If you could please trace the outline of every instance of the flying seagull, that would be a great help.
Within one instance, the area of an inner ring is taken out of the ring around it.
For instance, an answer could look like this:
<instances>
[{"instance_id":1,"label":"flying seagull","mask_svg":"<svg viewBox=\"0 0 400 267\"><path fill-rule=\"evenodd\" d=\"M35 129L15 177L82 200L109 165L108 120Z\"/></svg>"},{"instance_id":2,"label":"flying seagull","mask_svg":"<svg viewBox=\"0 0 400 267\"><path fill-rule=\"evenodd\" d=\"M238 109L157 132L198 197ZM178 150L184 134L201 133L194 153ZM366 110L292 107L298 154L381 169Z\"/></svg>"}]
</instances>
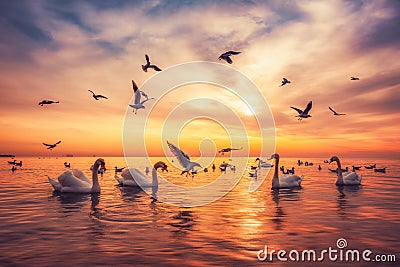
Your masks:
<instances>
[{"instance_id":1,"label":"flying seagull","mask_svg":"<svg viewBox=\"0 0 400 267\"><path fill-rule=\"evenodd\" d=\"M291 81L287 80L289 79L283 78L282 83L280 86L283 86L289 83L291 83Z\"/></svg>"},{"instance_id":2,"label":"flying seagull","mask_svg":"<svg viewBox=\"0 0 400 267\"><path fill-rule=\"evenodd\" d=\"M357 77L351 77L351 80L361 80Z\"/></svg>"},{"instance_id":3,"label":"flying seagull","mask_svg":"<svg viewBox=\"0 0 400 267\"><path fill-rule=\"evenodd\" d=\"M43 145L47 146L47 149L51 150L57 146L57 145L61 143L61 141L56 142L58 143L53 144L49 144L43 143Z\"/></svg>"},{"instance_id":4,"label":"flying seagull","mask_svg":"<svg viewBox=\"0 0 400 267\"><path fill-rule=\"evenodd\" d=\"M101 98L108 99L108 98L102 95L97 95L91 90L87 90L92 93L92 95L95 100L99 100L99 98Z\"/></svg>"},{"instance_id":5,"label":"flying seagull","mask_svg":"<svg viewBox=\"0 0 400 267\"><path fill-rule=\"evenodd\" d=\"M59 103L59 101L46 100L42 100L42 101L38 103L38 105L43 106L43 105L47 105L55 103Z\"/></svg>"},{"instance_id":6,"label":"flying seagull","mask_svg":"<svg viewBox=\"0 0 400 267\"><path fill-rule=\"evenodd\" d=\"M154 69L156 71L163 71L160 68L155 65L151 65L149 57L146 53L145 55L146 63L145 65L142 65L142 68L144 72L147 72L147 69L150 68Z\"/></svg>"},{"instance_id":7,"label":"flying seagull","mask_svg":"<svg viewBox=\"0 0 400 267\"><path fill-rule=\"evenodd\" d=\"M291 108L295 110L300 114L295 117L299 117L298 121L299 119L300 121L304 118L307 118L312 116L307 113L311 110L312 106L312 101L308 101L310 102L307 105L307 106L304 111L302 110L291 106Z\"/></svg>"},{"instance_id":8,"label":"flying seagull","mask_svg":"<svg viewBox=\"0 0 400 267\"><path fill-rule=\"evenodd\" d=\"M338 113L330 107L328 107L333 113L333 115L338 116L345 115L347 114L339 113Z\"/></svg>"},{"instance_id":9,"label":"flying seagull","mask_svg":"<svg viewBox=\"0 0 400 267\"><path fill-rule=\"evenodd\" d=\"M225 154L223 153L229 152L233 150L241 150L242 148L243 147L239 148L224 148L218 151L220 154L221 152L223 156Z\"/></svg>"},{"instance_id":10,"label":"flying seagull","mask_svg":"<svg viewBox=\"0 0 400 267\"><path fill-rule=\"evenodd\" d=\"M145 109L145 107L143 104L148 101L153 99L155 98L148 98L147 94L142 91L140 91L136 83L132 79L132 86L134 91L135 97L134 104L129 104L129 106L133 108L136 115L138 109ZM146 98L146 100L141 101L141 96L147 97Z\"/></svg>"},{"instance_id":11,"label":"flying seagull","mask_svg":"<svg viewBox=\"0 0 400 267\"><path fill-rule=\"evenodd\" d=\"M173 154L175 155L179 162L182 167L184 168L181 174L187 173L191 170L196 166L202 168L200 164L199 163L190 161L190 157L176 146L172 144L167 141L168 146Z\"/></svg>"},{"instance_id":12,"label":"flying seagull","mask_svg":"<svg viewBox=\"0 0 400 267\"><path fill-rule=\"evenodd\" d=\"M241 53L241 52L232 51L228 51L220 55L218 59L221 60L225 60L227 63L232 64L233 62L231 58L230 57L230 56L235 55L237 55Z\"/></svg>"}]
</instances>

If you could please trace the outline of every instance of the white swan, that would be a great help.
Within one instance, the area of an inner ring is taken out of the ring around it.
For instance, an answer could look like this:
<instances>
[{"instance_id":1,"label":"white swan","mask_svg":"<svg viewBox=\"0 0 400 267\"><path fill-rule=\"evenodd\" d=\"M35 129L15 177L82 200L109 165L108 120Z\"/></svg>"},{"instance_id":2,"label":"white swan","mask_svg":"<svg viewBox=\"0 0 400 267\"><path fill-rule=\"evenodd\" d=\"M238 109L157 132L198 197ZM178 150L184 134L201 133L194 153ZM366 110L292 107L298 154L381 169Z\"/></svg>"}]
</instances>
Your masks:
<instances>
[{"instance_id":1,"label":"white swan","mask_svg":"<svg viewBox=\"0 0 400 267\"><path fill-rule=\"evenodd\" d=\"M53 187L55 191L65 193L100 193L100 187L98 179L98 170L100 166L104 168L105 167L105 163L103 159L100 158L96 160L93 166L92 175L92 181L86 177L82 171L76 169L67 171L62 174L58 177L58 182L53 179L48 177L49 182Z\"/></svg>"},{"instance_id":2,"label":"white swan","mask_svg":"<svg viewBox=\"0 0 400 267\"><path fill-rule=\"evenodd\" d=\"M158 185L157 169L160 168L168 172L167 166L164 162L160 161L156 163L155 163L153 168L152 171L152 180L150 180L148 176L144 174L139 170L135 168L130 168L123 171L121 175L123 177L118 177L116 174L114 178L118 181L119 184L123 186L148 187L157 187Z\"/></svg>"},{"instance_id":3,"label":"white swan","mask_svg":"<svg viewBox=\"0 0 400 267\"><path fill-rule=\"evenodd\" d=\"M338 178L336 182L336 185L359 185L361 184L362 176L354 172L349 172L343 176L342 173L341 164L339 158L336 156L331 157L331 158L329 163L333 163L331 162L336 161L338 166Z\"/></svg>"},{"instance_id":4,"label":"white swan","mask_svg":"<svg viewBox=\"0 0 400 267\"><path fill-rule=\"evenodd\" d=\"M254 161L258 161L258 168L262 168L261 167L265 168L269 168L273 167L273 165L264 161L259 158L255 158L257 159Z\"/></svg>"},{"instance_id":5,"label":"white swan","mask_svg":"<svg viewBox=\"0 0 400 267\"><path fill-rule=\"evenodd\" d=\"M303 179L303 176L291 175L286 174L280 177L278 177L279 169L279 154L273 154L270 159L275 158L275 166L274 175L272 181L272 189L287 188L300 187Z\"/></svg>"}]
</instances>

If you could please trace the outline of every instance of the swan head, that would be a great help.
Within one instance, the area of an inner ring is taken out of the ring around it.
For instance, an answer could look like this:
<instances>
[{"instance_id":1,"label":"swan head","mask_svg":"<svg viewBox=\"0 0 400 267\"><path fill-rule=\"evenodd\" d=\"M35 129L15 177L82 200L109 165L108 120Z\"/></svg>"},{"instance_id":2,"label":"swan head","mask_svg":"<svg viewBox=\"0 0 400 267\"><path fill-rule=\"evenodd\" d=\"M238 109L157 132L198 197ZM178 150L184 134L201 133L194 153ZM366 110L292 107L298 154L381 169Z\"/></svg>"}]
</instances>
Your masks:
<instances>
[{"instance_id":1,"label":"swan head","mask_svg":"<svg viewBox=\"0 0 400 267\"><path fill-rule=\"evenodd\" d=\"M154 168L156 171L159 167L160 168L164 171L167 171L168 172L167 166L168 167L164 162L160 161L154 164Z\"/></svg>"},{"instance_id":2,"label":"swan head","mask_svg":"<svg viewBox=\"0 0 400 267\"><path fill-rule=\"evenodd\" d=\"M332 156L330 159L329 164L335 161L338 162L339 160L340 159L336 156Z\"/></svg>"},{"instance_id":3,"label":"swan head","mask_svg":"<svg viewBox=\"0 0 400 267\"><path fill-rule=\"evenodd\" d=\"M275 153L276 154L272 154L270 158L269 159L269 160L274 159L279 159L279 154Z\"/></svg>"},{"instance_id":4,"label":"swan head","mask_svg":"<svg viewBox=\"0 0 400 267\"><path fill-rule=\"evenodd\" d=\"M96 160L94 164L94 168L101 166L103 168L105 168L105 163L104 159L100 158Z\"/></svg>"}]
</instances>

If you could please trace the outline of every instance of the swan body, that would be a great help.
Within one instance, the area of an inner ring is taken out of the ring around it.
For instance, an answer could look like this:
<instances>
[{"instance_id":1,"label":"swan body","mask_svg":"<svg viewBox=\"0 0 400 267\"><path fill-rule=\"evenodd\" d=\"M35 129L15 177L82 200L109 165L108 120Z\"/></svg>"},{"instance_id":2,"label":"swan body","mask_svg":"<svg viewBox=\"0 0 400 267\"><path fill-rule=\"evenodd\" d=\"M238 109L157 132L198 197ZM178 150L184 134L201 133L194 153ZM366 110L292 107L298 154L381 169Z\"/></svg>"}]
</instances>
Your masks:
<instances>
[{"instance_id":1,"label":"swan body","mask_svg":"<svg viewBox=\"0 0 400 267\"><path fill-rule=\"evenodd\" d=\"M264 161L259 158L255 158L257 159L254 161L258 161L258 168L264 167L262 168L268 168L273 167L273 165Z\"/></svg>"},{"instance_id":2,"label":"swan body","mask_svg":"<svg viewBox=\"0 0 400 267\"><path fill-rule=\"evenodd\" d=\"M56 192L67 193L100 193L100 186L98 180L98 170L100 166L105 167L104 159L98 158L94 164L94 167L92 171L92 181L84 175L82 171L76 169L67 171L61 174L58 178L58 182L50 177L48 177L49 182L53 187Z\"/></svg>"},{"instance_id":3,"label":"swan body","mask_svg":"<svg viewBox=\"0 0 400 267\"><path fill-rule=\"evenodd\" d=\"M270 189L288 188L292 188L301 187L301 183L304 177L303 176L299 176L292 174L293 175L285 174L280 177L278 177L279 169L279 155L277 154L273 154L270 159L275 158L275 166L274 175L272 181L272 188Z\"/></svg>"},{"instance_id":4,"label":"swan body","mask_svg":"<svg viewBox=\"0 0 400 267\"><path fill-rule=\"evenodd\" d=\"M167 166L164 162L158 161L160 162L155 163L153 168L152 171L152 178L150 181L149 177L136 168L130 168L123 171L121 175L123 177L118 177L116 174L115 177L114 177L121 186L141 187L145 187L146 188L151 187L158 186L158 184L157 169L160 168L168 172Z\"/></svg>"},{"instance_id":5,"label":"swan body","mask_svg":"<svg viewBox=\"0 0 400 267\"><path fill-rule=\"evenodd\" d=\"M348 172L343 176L342 172L341 165L339 158L337 156L333 156L330 160L330 164L331 163L334 161L337 163L338 167L337 171L338 173L338 178L336 182L336 185L359 185L361 184L362 176L354 172Z\"/></svg>"}]
</instances>

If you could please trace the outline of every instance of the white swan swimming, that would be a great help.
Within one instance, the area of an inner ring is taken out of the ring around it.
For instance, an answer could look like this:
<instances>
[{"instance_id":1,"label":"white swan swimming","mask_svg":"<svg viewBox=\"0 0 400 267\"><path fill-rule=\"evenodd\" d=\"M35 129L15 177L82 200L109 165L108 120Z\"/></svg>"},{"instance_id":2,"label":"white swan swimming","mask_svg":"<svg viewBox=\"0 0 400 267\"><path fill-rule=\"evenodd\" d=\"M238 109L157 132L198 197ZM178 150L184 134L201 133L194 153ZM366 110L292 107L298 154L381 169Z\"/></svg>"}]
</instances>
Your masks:
<instances>
[{"instance_id":1,"label":"white swan swimming","mask_svg":"<svg viewBox=\"0 0 400 267\"><path fill-rule=\"evenodd\" d=\"M168 171L167 166L164 162L160 161L156 163L155 163L153 168L152 171L152 179L150 180L148 176L144 174L139 170L135 168L130 168L123 171L121 175L123 177L118 177L116 174L114 178L118 181L119 184L123 186L148 187L157 187L158 185L157 169L160 168L164 171Z\"/></svg>"},{"instance_id":2,"label":"white swan swimming","mask_svg":"<svg viewBox=\"0 0 400 267\"><path fill-rule=\"evenodd\" d=\"M105 167L105 163L103 159L100 158L95 161L94 166L92 172L92 181L86 177L82 171L76 169L67 171L62 174L58 177L58 182L53 179L48 177L49 182L53 187L55 191L65 193L100 193L100 187L98 179L98 170L100 166L104 168Z\"/></svg>"},{"instance_id":3,"label":"white swan swimming","mask_svg":"<svg viewBox=\"0 0 400 267\"><path fill-rule=\"evenodd\" d=\"M303 179L303 176L291 175L286 174L280 177L278 177L279 169L279 154L273 154L270 159L275 158L275 166L274 175L272 181L272 189L287 188L300 187Z\"/></svg>"},{"instance_id":4,"label":"white swan swimming","mask_svg":"<svg viewBox=\"0 0 400 267\"><path fill-rule=\"evenodd\" d=\"M255 158L257 159L254 161L258 161L258 168L269 168L273 167L273 165L264 161L259 158Z\"/></svg>"},{"instance_id":5,"label":"white swan swimming","mask_svg":"<svg viewBox=\"0 0 400 267\"><path fill-rule=\"evenodd\" d=\"M334 162L335 160L338 166L338 179L337 177L336 185L359 185L361 184L362 176L354 172L349 172L343 176L342 173L341 164L339 158L336 156L331 157L329 164L330 163Z\"/></svg>"}]
</instances>

